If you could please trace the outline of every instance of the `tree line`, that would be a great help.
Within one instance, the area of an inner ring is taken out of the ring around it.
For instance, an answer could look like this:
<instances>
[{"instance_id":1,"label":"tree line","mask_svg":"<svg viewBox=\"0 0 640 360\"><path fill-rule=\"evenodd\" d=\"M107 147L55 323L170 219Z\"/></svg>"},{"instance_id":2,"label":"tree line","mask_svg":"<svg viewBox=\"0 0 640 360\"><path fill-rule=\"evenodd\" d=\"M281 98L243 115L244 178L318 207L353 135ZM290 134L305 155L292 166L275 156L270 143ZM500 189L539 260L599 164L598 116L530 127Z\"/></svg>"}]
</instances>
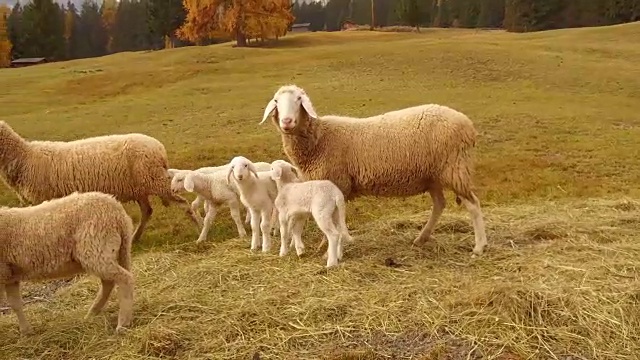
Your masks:
<instances>
[{"instance_id":1,"label":"tree line","mask_svg":"<svg viewBox=\"0 0 640 360\"><path fill-rule=\"evenodd\" d=\"M640 20L640 0L333 0L292 5L289 0L104 0L100 5L94 0L85 0L78 10L72 1L63 6L51 0L31 0L24 5L17 3L12 9L0 5L0 66L7 66L12 58L27 57L44 57L50 60L62 60L100 56L117 52L156 49L196 44L200 45L235 39L238 46L245 46L252 40L263 41L284 36L293 23L309 23L312 31L339 31L345 21L379 27L406 25L418 28L423 27L503 28L508 31L521 32L574 27L607 25Z\"/></svg>"}]
</instances>

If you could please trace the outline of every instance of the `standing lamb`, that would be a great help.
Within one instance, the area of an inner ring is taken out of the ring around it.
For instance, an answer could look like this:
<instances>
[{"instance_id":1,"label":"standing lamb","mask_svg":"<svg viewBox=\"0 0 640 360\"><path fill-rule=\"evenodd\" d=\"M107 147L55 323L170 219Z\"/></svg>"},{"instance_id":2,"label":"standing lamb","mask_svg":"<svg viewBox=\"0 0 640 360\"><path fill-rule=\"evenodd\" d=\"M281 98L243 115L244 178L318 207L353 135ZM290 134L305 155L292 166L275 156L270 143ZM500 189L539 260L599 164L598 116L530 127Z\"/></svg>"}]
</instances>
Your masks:
<instances>
[{"instance_id":1,"label":"standing lamb","mask_svg":"<svg viewBox=\"0 0 640 360\"><path fill-rule=\"evenodd\" d=\"M119 287L119 314L116 332L120 332L130 325L133 314L134 277L131 271L131 252L133 224L122 205L111 195L98 192L74 193L67 196L43 202L34 206L10 208L0 207L0 285L5 287L9 304L17 316L20 332L25 335L32 333L32 329L23 312L20 285L21 281L38 281L69 277L81 273L89 273L101 278L101 287L86 316L97 314L104 308L115 285Z\"/></svg>"},{"instance_id":2,"label":"standing lamb","mask_svg":"<svg viewBox=\"0 0 640 360\"><path fill-rule=\"evenodd\" d=\"M241 156L236 156L229 163L230 167L227 176L227 183L230 183L230 178L232 175L240 194L240 199L243 204L248 207L251 214L251 227L252 231L251 250L257 250L259 244L260 232L262 235L262 251L267 253L270 249L270 231L276 215L273 203L277 194L277 188L274 181L270 178L270 171L258 172L254 163L245 157Z\"/></svg>"},{"instance_id":3,"label":"standing lamb","mask_svg":"<svg viewBox=\"0 0 640 360\"><path fill-rule=\"evenodd\" d=\"M286 241L291 232L298 256L302 253L304 248L301 237L306 217L311 214L319 227L325 235L329 244L328 248L327 267L332 267L337 265L343 254L343 240L352 242L346 223L345 199L338 187L329 180L322 180L296 181L298 177L294 172L295 168L290 164L282 160L277 160L272 163L271 177L277 185L278 193L274 203L279 215L281 242L280 256L286 255L287 251Z\"/></svg>"},{"instance_id":4,"label":"standing lamb","mask_svg":"<svg viewBox=\"0 0 640 360\"><path fill-rule=\"evenodd\" d=\"M62 197L77 191L82 192L97 191L113 195L121 202L136 201L141 211L141 219L133 237L134 242L140 238L153 211L149 199L154 194L161 199L164 206L169 206L170 202L180 203L197 226L200 222L191 209L187 200L171 191L166 150L162 143L150 136L135 133L100 136L66 142L60 141L28 141L15 132L6 122L0 120L0 176L7 185L15 191L22 203L38 204L44 201Z\"/></svg>"},{"instance_id":5,"label":"standing lamb","mask_svg":"<svg viewBox=\"0 0 640 360\"><path fill-rule=\"evenodd\" d=\"M481 255L487 243L484 222L479 200L472 190L472 162L471 153L476 141L476 131L471 120L464 114L445 106L433 104L420 105L364 118L358 118L330 115L319 117L316 113L310 99L303 89L295 85L286 85L279 88L265 108L261 125L272 113L272 120L281 134L284 151L306 180L330 180L341 190L348 201L361 196L403 197L429 192L434 204L431 217L414 241L414 245L420 245L430 238L435 226L445 207L444 189L451 189L456 195L456 202L465 206L470 213L475 233L475 245L472 256Z\"/></svg>"},{"instance_id":6,"label":"standing lamb","mask_svg":"<svg viewBox=\"0 0 640 360\"><path fill-rule=\"evenodd\" d=\"M171 186L173 191L184 191L184 177L192 170L174 169L168 169L169 175L172 179ZM212 167L204 167L193 170L198 172L208 174L228 170L229 164ZM199 215L198 206L205 201L203 197L198 194L196 198L191 204L191 208L197 216ZM272 164L265 162L256 162L255 164L257 171L265 171L270 170ZM250 223L250 213L247 207L245 223ZM206 203L205 205L205 212L206 210Z\"/></svg>"}]
</instances>

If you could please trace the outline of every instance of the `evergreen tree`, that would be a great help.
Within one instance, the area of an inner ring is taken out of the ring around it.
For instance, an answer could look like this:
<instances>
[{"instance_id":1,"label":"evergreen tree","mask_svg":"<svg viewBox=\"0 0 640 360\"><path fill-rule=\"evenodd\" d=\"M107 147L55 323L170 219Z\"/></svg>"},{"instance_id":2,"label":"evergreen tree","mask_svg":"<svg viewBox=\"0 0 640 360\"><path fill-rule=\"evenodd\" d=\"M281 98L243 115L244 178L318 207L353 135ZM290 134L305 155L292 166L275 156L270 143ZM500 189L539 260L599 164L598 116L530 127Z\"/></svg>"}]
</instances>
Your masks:
<instances>
[{"instance_id":1,"label":"evergreen tree","mask_svg":"<svg viewBox=\"0 0 640 360\"><path fill-rule=\"evenodd\" d=\"M22 27L23 35L22 42L22 55L26 57L44 57L51 60L58 60L63 59L65 54L64 35L63 11L58 4L50 0L33 0L24 7L22 15Z\"/></svg>"},{"instance_id":2,"label":"evergreen tree","mask_svg":"<svg viewBox=\"0 0 640 360\"><path fill-rule=\"evenodd\" d=\"M177 40L176 31L185 22L186 11L181 0L149 0L148 9L148 20L151 31L154 35L163 39L164 47L175 47Z\"/></svg>"},{"instance_id":3,"label":"evergreen tree","mask_svg":"<svg viewBox=\"0 0 640 360\"><path fill-rule=\"evenodd\" d=\"M78 49L77 50L79 57L85 58L105 55L106 53L108 39L108 35L103 24L99 6L92 0L85 0L82 4L79 25Z\"/></svg>"}]
</instances>

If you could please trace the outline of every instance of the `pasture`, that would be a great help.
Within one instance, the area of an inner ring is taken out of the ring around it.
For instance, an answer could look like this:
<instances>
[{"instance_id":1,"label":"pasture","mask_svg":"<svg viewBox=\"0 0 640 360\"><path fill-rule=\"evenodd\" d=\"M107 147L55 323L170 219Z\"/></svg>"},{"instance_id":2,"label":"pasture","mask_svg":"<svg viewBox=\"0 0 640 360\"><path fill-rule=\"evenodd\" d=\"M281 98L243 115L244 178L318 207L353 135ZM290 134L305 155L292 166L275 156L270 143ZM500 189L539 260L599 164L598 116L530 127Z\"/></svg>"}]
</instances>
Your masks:
<instances>
[{"instance_id":1,"label":"pasture","mask_svg":"<svg viewBox=\"0 0 640 360\"><path fill-rule=\"evenodd\" d=\"M257 125L267 102L280 84L295 83L306 89L318 112L366 116L422 103L441 103L466 113L480 131L475 156L475 183L485 216L489 246L483 256L472 260L473 233L468 213L447 193L447 205L433 239L420 250L410 244L428 218L432 203L428 195L399 199L362 198L347 205L347 222L356 243L345 249L345 259L337 269L324 270L325 260L312 252L322 235L310 221L303 236L309 253L302 257L277 257L277 244L269 255L249 253L249 239L239 239L226 207L220 212L206 242L195 245L199 230L178 207L165 208L154 199L155 211L140 242L134 245L135 302L133 327L123 336L113 335L117 314L116 292L101 316L83 319L99 285L96 278L83 276L69 282L24 284L25 311L36 332L31 338L20 338L14 313L0 315L0 357L7 359L138 359L167 358L250 359L258 352L261 359L567 359L632 359L640 352L640 141L640 22L618 26L564 30L525 34L455 29L423 29L422 33L347 32L303 34L284 37L277 48L233 48L228 44L116 55L0 71L0 117L27 139L67 140L111 133L142 132L157 138L167 147L171 168L194 168L221 164L240 154L258 162L285 159L279 135L272 124ZM18 206L18 198L3 185L0 189L0 205ZM136 223L139 218L137 207L132 204L126 206Z\"/></svg>"}]
</instances>

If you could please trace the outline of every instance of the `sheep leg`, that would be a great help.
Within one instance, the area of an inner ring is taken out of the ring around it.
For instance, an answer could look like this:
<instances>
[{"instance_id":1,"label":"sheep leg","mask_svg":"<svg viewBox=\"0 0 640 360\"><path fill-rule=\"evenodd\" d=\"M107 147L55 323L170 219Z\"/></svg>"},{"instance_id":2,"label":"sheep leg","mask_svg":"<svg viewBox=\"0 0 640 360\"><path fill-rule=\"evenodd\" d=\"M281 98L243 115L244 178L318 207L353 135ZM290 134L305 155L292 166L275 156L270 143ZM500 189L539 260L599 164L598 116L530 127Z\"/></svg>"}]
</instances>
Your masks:
<instances>
[{"instance_id":1,"label":"sheep leg","mask_svg":"<svg viewBox=\"0 0 640 360\"><path fill-rule=\"evenodd\" d=\"M202 203L204 199L200 196L198 195L194 201L192 202L190 207L193 214L197 219L199 225L202 225L202 221L199 209L200 204ZM205 213L206 211L206 204L205 202L204 207Z\"/></svg>"},{"instance_id":2,"label":"sheep leg","mask_svg":"<svg viewBox=\"0 0 640 360\"><path fill-rule=\"evenodd\" d=\"M149 199L145 197L137 201L138 205L139 205L141 214L141 218L139 223L134 233L132 240L133 242L137 242L143 233L147 223L153 212L153 210L149 202Z\"/></svg>"},{"instance_id":3,"label":"sheep leg","mask_svg":"<svg viewBox=\"0 0 640 360\"><path fill-rule=\"evenodd\" d=\"M190 218L196 225L196 226L200 226L201 222L200 216L197 211L194 212L188 200L181 196L177 194L169 192L171 193L159 195L162 200L164 206L168 206L169 202L174 202L180 204L185 210L185 211Z\"/></svg>"},{"instance_id":4,"label":"sheep leg","mask_svg":"<svg viewBox=\"0 0 640 360\"><path fill-rule=\"evenodd\" d=\"M260 220L260 213L252 208L250 208L251 220L252 239L251 240L251 250L257 250L259 246L259 242Z\"/></svg>"},{"instance_id":5,"label":"sheep leg","mask_svg":"<svg viewBox=\"0 0 640 360\"><path fill-rule=\"evenodd\" d=\"M329 268L338 265L338 250L339 232L333 223L332 219L332 215L323 213L318 214L313 214L314 219L319 227L328 239L328 252L327 263L326 267Z\"/></svg>"},{"instance_id":6,"label":"sheep leg","mask_svg":"<svg viewBox=\"0 0 640 360\"><path fill-rule=\"evenodd\" d=\"M302 233L307 219L305 215L304 217L300 217L296 219L292 226L292 240L290 246L293 244L295 245L296 252L298 256L301 256L304 252L305 247L302 241Z\"/></svg>"},{"instance_id":7,"label":"sheep leg","mask_svg":"<svg viewBox=\"0 0 640 360\"><path fill-rule=\"evenodd\" d=\"M247 207L245 207L246 211L247 211L246 213L245 220L245 224L250 224L251 220L251 213L249 208Z\"/></svg>"},{"instance_id":8,"label":"sheep leg","mask_svg":"<svg viewBox=\"0 0 640 360\"><path fill-rule=\"evenodd\" d=\"M272 236L276 236L278 232L279 228L278 223L278 213L277 208L274 207L272 211L272 213L270 223L272 224L272 228L270 229Z\"/></svg>"},{"instance_id":9,"label":"sheep leg","mask_svg":"<svg viewBox=\"0 0 640 360\"><path fill-rule=\"evenodd\" d=\"M260 229L262 233L262 252L264 253L269 252L271 243L270 233L272 227L271 222L271 218L273 213L272 209L270 209L261 211L261 216Z\"/></svg>"},{"instance_id":10,"label":"sheep leg","mask_svg":"<svg viewBox=\"0 0 640 360\"><path fill-rule=\"evenodd\" d=\"M3 284L0 284L0 314L4 313L3 312L3 308L4 308L8 305L5 288Z\"/></svg>"},{"instance_id":11,"label":"sheep leg","mask_svg":"<svg viewBox=\"0 0 640 360\"><path fill-rule=\"evenodd\" d=\"M283 256L287 255L288 251L288 247L286 246L286 242L289 236L291 227L291 223L294 221L293 217L287 217L288 214L280 212L278 215L279 224L280 228L280 237L281 243L279 256L283 257Z\"/></svg>"},{"instance_id":12,"label":"sheep leg","mask_svg":"<svg viewBox=\"0 0 640 360\"><path fill-rule=\"evenodd\" d=\"M479 200L474 193L470 193L471 199L467 199L466 197L460 196L462 202L469 212L470 213L474 229L475 239L475 245L472 253L474 257L482 255L484 249L487 245L487 242L485 230L485 225L481 208Z\"/></svg>"},{"instance_id":13,"label":"sheep leg","mask_svg":"<svg viewBox=\"0 0 640 360\"><path fill-rule=\"evenodd\" d=\"M229 203L230 214L237 228L238 233L240 238L244 238L247 234L245 229L241 220L240 208L240 204L236 201L233 201Z\"/></svg>"},{"instance_id":14,"label":"sheep leg","mask_svg":"<svg viewBox=\"0 0 640 360\"><path fill-rule=\"evenodd\" d=\"M200 243L206 239L211 226L212 225L217 213L217 209L215 205L208 201L205 202L206 210L206 214L204 220L202 229L200 234L195 243Z\"/></svg>"},{"instance_id":15,"label":"sheep leg","mask_svg":"<svg viewBox=\"0 0 640 360\"><path fill-rule=\"evenodd\" d=\"M429 192L433 202L433 207L431 215L427 223L423 228L418 236L414 239L413 244L415 246L420 246L424 244L430 238L435 226L442 214L445 208L446 204L442 187L438 185L436 185L429 190Z\"/></svg>"},{"instance_id":16,"label":"sheep leg","mask_svg":"<svg viewBox=\"0 0 640 360\"><path fill-rule=\"evenodd\" d=\"M115 285L116 284L112 281L101 279L101 285L97 295L93 303L85 316L85 319L93 315L96 315L100 313L106 304Z\"/></svg>"},{"instance_id":17,"label":"sheep leg","mask_svg":"<svg viewBox=\"0 0 640 360\"><path fill-rule=\"evenodd\" d=\"M33 329L27 319L23 311L23 304L20 292L20 282L15 282L11 283L5 283L5 289L8 301L10 306L17 316L20 332L23 335L29 335L33 333Z\"/></svg>"}]
</instances>

